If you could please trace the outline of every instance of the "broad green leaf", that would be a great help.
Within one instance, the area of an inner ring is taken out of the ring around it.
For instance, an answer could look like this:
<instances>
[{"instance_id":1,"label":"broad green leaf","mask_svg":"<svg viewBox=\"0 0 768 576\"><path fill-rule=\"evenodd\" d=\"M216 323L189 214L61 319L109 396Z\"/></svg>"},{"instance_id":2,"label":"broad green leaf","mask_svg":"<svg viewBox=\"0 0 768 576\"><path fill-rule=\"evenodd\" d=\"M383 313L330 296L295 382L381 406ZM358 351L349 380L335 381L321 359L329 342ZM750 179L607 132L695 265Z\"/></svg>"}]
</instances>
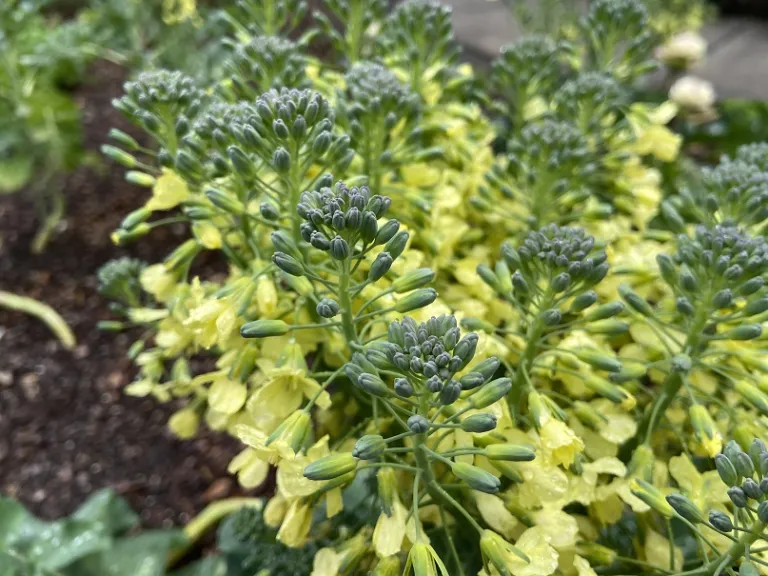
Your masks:
<instances>
[{"instance_id":1,"label":"broad green leaf","mask_svg":"<svg viewBox=\"0 0 768 576\"><path fill-rule=\"evenodd\" d=\"M0 160L0 194L13 193L20 189L28 183L32 175L33 161L31 157L25 156L10 159Z\"/></svg>"},{"instance_id":2,"label":"broad green leaf","mask_svg":"<svg viewBox=\"0 0 768 576\"><path fill-rule=\"evenodd\" d=\"M106 489L93 494L71 517L84 522L102 523L107 534L114 535L119 535L138 525L139 518L130 508L127 502L122 498L116 495L112 490Z\"/></svg>"},{"instance_id":3,"label":"broad green leaf","mask_svg":"<svg viewBox=\"0 0 768 576\"><path fill-rule=\"evenodd\" d=\"M19 554L42 567L51 570L59 570L84 557L109 548L111 544L111 539L105 532L102 526L70 519L49 523L36 533L33 539L25 543L19 542L17 546L13 547Z\"/></svg>"},{"instance_id":4,"label":"broad green leaf","mask_svg":"<svg viewBox=\"0 0 768 576\"><path fill-rule=\"evenodd\" d=\"M185 542L185 536L181 530L159 530L144 532L135 537L116 540L111 548L74 564L63 571L66 576L164 576L169 552L174 548L181 545Z\"/></svg>"},{"instance_id":5,"label":"broad green leaf","mask_svg":"<svg viewBox=\"0 0 768 576\"><path fill-rule=\"evenodd\" d=\"M9 498L0 498L0 551L5 551L15 546L19 543L27 542L34 538L38 532L46 525L38 520L26 511L22 505Z\"/></svg>"}]
</instances>

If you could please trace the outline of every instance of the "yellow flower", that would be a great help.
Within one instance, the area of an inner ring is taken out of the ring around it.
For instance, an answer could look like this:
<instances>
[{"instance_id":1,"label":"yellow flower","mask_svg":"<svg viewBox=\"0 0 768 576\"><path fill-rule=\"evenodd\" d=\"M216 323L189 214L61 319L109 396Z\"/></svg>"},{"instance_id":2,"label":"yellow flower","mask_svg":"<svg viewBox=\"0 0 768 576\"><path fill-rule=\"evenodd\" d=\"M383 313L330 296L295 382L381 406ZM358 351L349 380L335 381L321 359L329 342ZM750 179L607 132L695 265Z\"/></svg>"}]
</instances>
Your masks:
<instances>
[{"instance_id":1,"label":"yellow flower","mask_svg":"<svg viewBox=\"0 0 768 576\"><path fill-rule=\"evenodd\" d=\"M282 418L298 409L305 399L312 399L315 395L319 394L315 404L322 409L328 409L331 405L331 398L327 391L323 390L317 381L307 376L308 369L304 357L304 352L295 340L291 339L288 343L274 367L268 367L269 363L264 361L258 362L263 371L263 377L257 390L251 397L248 403L248 410L258 419L260 413L265 412L274 417Z\"/></svg>"},{"instance_id":2,"label":"yellow flower","mask_svg":"<svg viewBox=\"0 0 768 576\"><path fill-rule=\"evenodd\" d=\"M295 412L279 425L269 437L265 432L255 426L247 424L239 424L234 427L235 435L244 443L254 449L260 458L272 464L276 464L282 459L290 459L295 458L297 452L301 447L310 431L311 422L308 413L302 410Z\"/></svg>"},{"instance_id":3,"label":"yellow flower","mask_svg":"<svg viewBox=\"0 0 768 576\"><path fill-rule=\"evenodd\" d=\"M221 233L217 227L209 221L198 221L193 224L192 230L195 237L203 247L209 250L216 250L222 248L222 238Z\"/></svg>"},{"instance_id":4,"label":"yellow flower","mask_svg":"<svg viewBox=\"0 0 768 576\"><path fill-rule=\"evenodd\" d=\"M300 547L304 545L310 530L312 522L312 507L308 504L303 503L301 500L296 500L290 505L281 525L277 535L277 540L289 547Z\"/></svg>"},{"instance_id":5,"label":"yellow flower","mask_svg":"<svg viewBox=\"0 0 768 576\"><path fill-rule=\"evenodd\" d=\"M232 415L239 411L245 403L247 392L246 386L240 382L222 376L213 381L208 393L208 404L211 409L225 415Z\"/></svg>"},{"instance_id":6,"label":"yellow flower","mask_svg":"<svg viewBox=\"0 0 768 576\"><path fill-rule=\"evenodd\" d=\"M683 493L687 496L705 513L714 508L719 508L730 500L727 495L727 487L722 481L716 470L700 473L687 455L683 455L670 458L669 463L669 473L677 483Z\"/></svg>"},{"instance_id":7,"label":"yellow flower","mask_svg":"<svg viewBox=\"0 0 768 576\"><path fill-rule=\"evenodd\" d=\"M576 435L574 431L563 422L552 417L546 422L541 427L539 432L542 446L545 451L545 458L549 458L554 463L568 467L573 463L577 455L583 451L584 447L583 441Z\"/></svg>"},{"instance_id":8,"label":"yellow flower","mask_svg":"<svg viewBox=\"0 0 768 576\"><path fill-rule=\"evenodd\" d=\"M645 534L645 543L644 548L645 560L653 565L661 567L665 569L673 569L670 560L670 542L660 534L652 530L648 529ZM682 570L683 562L683 555L682 551L679 547L675 546L673 555L674 561L674 568Z\"/></svg>"},{"instance_id":9,"label":"yellow flower","mask_svg":"<svg viewBox=\"0 0 768 576\"><path fill-rule=\"evenodd\" d=\"M561 549L570 547L576 544L579 531L579 527L575 518L569 514L561 510L549 507L546 507L541 510L533 512L531 515L537 526L543 530L545 534L549 537L551 546L556 549Z\"/></svg>"},{"instance_id":10,"label":"yellow flower","mask_svg":"<svg viewBox=\"0 0 768 576\"><path fill-rule=\"evenodd\" d=\"M255 488L259 486L266 480L269 470L269 463L261 459L258 451L251 448L246 448L233 458L229 464L227 469L230 474L236 474L240 485L247 489Z\"/></svg>"},{"instance_id":11,"label":"yellow flower","mask_svg":"<svg viewBox=\"0 0 768 576\"><path fill-rule=\"evenodd\" d=\"M154 264L143 269L140 275L140 282L143 289L154 297L158 302L165 302L169 300L175 291L177 280L175 274L171 272L162 264Z\"/></svg>"},{"instance_id":12,"label":"yellow flower","mask_svg":"<svg viewBox=\"0 0 768 576\"><path fill-rule=\"evenodd\" d=\"M408 511L399 501L396 496L392 508L392 514L388 516L386 513L382 512L377 521L373 534L373 547L378 557L383 558L399 553L401 549L406 533L406 523Z\"/></svg>"},{"instance_id":13,"label":"yellow flower","mask_svg":"<svg viewBox=\"0 0 768 576\"><path fill-rule=\"evenodd\" d=\"M313 561L313 569L310 576L336 576L340 573L341 561L341 556L332 548L321 548L315 555Z\"/></svg>"},{"instance_id":14,"label":"yellow flower","mask_svg":"<svg viewBox=\"0 0 768 576\"><path fill-rule=\"evenodd\" d=\"M157 179L153 189L153 194L151 199L147 202L146 207L152 210L168 210L177 206L181 203L189 198L190 194L186 182L173 171L164 167L163 174Z\"/></svg>"},{"instance_id":15,"label":"yellow flower","mask_svg":"<svg viewBox=\"0 0 768 576\"><path fill-rule=\"evenodd\" d=\"M512 538L519 523L517 519L509 512L505 506L504 501L498 496L478 491L473 491L473 495L479 512L484 521L494 530L506 538Z\"/></svg>"},{"instance_id":16,"label":"yellow flower","mask_svg":"<svg viewBox=\"0 0 768 576\"><path fill-rule=\"evenodd\" d=\"M580 556L576 555L574 558L573 564L576 569L578 576L597 576L596 572L592 568L588 561Z\"/></svg>"}]
</instances>

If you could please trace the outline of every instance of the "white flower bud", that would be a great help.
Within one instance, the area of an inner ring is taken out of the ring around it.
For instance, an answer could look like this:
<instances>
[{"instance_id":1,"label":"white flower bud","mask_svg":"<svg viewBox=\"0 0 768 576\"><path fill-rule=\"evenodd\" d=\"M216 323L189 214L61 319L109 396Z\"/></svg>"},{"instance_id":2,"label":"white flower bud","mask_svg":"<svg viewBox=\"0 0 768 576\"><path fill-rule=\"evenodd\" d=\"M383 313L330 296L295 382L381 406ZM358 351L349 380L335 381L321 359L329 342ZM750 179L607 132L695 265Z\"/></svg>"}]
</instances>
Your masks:
<instances>
[{"instance_id":1,"label":"white flower bud","mask_svg":"<svg viewBox=\"0 0 768 576\"><path fill-rule=\"evenodd\" d=\"M686 76L676 81L669 91L669 98L684 110L696 112L703 112L711 109L715 103L716 97L714 89L711 83L705 80L691 76Z\"/></svg>"},{"instance_id":2,"label":"white flower bud","mask_svg":"<svg viewBox=\"0 0 768 576\"><path fill-rule=\"evenodd\" d=\"M670 67L686 69L700 61L704 58L707 48L707 42L701 35L693 31L688 31L679 34L670 39L659 48L657 55L659 59Z\"/></svg>"}]
</instances>

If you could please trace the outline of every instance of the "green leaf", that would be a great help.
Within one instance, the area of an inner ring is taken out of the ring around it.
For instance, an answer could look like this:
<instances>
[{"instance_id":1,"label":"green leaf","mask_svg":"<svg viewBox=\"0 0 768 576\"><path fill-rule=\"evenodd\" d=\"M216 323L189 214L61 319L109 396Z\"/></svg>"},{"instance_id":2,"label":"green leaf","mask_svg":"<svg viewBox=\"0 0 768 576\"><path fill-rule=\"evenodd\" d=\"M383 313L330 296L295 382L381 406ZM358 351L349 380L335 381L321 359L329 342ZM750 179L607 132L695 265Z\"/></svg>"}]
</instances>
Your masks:
<instances>
[{"instance_id":1,"label":"green leaf","mask_svg":"<svg viewBox=\"0 0 768 576\"><path fill-rule=\"evenodd\" d=\"M22 542L30 540L45 524L35 518L25 510L22 505L8 498L0 498L0 551L7 550L12 547L18 542Z\"/></svg>"},{"instance_id":2,"label":"green leaf","mask_svg":"<svg viewBox=\"0 0 768 576\"><path fill-rule=\"evenodd\" d=\"M81 521L102 524L106 532L111 535L120 535L139 524L139 517L130 508L127 502L122 498L116 495L112 490L106 489L93 494L71 517Z\"/></svg>"},{"instance_id":3,"label":"green leaf","mask_svg":"<svg viewBox=\"0 0 768 576\"><path fill-rule=\"evenodd\" d=\"M135 537L122 539L115 541L114 546L100 554L86 558L67 568L64 572L67 576L164 576L168 554L174 547L182 545L185 541L185 536L181 530L157 530L144 532Z\"/></svg>"},{"instance_id":4,"label":"green leaf","mask_svg":"<svg viewBox=\"0 0 768 576\"><path fill-rule=\"evenodd\" d=\"M31 562L49 570L59 570L82 558L108 548L111 543L111 539L100 526L95 527L88 523L68 519L48 524L34 534L32 539L17 542L13 549Z\"/></svg>"},{"instance_id":5,"label":"green leaf","mask_svg":"<svg viewBox=\"0 0 768 576\"><path fill-rule=\"evenodd\" d=\"M4 160L0 160L0 194L9 194L17 191L28 183L32 175L33 160L31 156L23 156Z\"/></svg>"}]
</instances>

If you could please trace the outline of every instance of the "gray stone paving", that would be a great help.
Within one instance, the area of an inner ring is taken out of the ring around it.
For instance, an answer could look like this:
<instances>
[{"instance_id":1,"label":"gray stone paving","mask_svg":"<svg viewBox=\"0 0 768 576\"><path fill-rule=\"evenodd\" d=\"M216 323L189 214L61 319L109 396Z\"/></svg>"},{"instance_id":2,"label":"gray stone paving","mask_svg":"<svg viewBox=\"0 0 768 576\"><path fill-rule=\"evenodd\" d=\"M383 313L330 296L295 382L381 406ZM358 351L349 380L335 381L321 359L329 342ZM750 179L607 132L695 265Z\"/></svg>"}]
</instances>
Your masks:
<instances>
[{"instance_id":1,"label":"gray stone paving","mask_svg":"<svg viewBox=\"0 0 768 576\"><path fill-rule=\"evenodd\" d=\"M712 82L719 96L768 100L768 22L734 18L721 20L706 27L703 33L709 42L709 52L705 61L690 72ZM458 40L465 46L465 53L470 60L479 63L495 56L503 45L513 41L521 35L520 30L502 3L485 0L442 0L453 8L455 29Z\"/></svg>"}]
</instances>

